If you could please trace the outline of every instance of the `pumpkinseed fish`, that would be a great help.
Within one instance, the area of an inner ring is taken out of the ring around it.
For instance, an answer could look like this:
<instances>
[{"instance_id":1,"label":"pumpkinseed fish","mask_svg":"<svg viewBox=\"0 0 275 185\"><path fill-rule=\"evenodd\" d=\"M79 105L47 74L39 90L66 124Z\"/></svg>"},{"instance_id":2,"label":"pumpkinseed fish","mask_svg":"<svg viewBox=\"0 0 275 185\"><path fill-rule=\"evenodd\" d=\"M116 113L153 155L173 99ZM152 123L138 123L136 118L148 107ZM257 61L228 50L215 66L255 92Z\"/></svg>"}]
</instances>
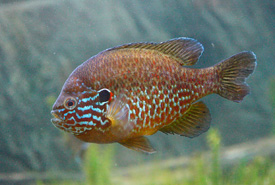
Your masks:
<instances>
[{"instance_id":1,"label":"pumpkinseed fish","mask_svg":"<svg viewBox=\"0 0 275 185\"><path fill-rule=\"evenodd\" d=\"M211 116L208 108L203 102L198 100L207 95L215 93L234 102L241 102L246 95L250 93L249 87L246 83L246 78L253 73L257 63L255 54L250 51L245 51L230 57L211 67L200 69L185 68L196 63L204 50L202 45L194 39L181 37L159 43L132 43L111 48L101 52L80 65L73 71L66 81L59 96L53 106L51 122L58 128L72 134L81 140L94 143L112 143L117 142L131 149L148 153L155 152L148 139L144 136L153 134L159 131L168 134L176 134L192 138L208 130L211 122Z\"/></svg>"}]
</instances>

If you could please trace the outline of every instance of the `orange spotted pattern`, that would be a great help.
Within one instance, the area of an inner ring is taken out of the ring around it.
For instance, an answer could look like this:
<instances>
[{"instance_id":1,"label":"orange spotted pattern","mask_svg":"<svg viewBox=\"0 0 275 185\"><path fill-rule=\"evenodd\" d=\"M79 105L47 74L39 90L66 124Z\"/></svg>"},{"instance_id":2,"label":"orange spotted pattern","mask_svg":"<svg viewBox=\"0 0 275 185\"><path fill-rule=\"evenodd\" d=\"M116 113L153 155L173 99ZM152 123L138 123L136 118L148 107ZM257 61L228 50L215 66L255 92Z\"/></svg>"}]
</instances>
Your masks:
<instances>
[{"instance_id":1,"label":"orange spotted pattern","mask_svg":"<svg viewBox=\"0 0 275 185\"><path fill-rule=\"evenodd\" d=\"M84 63L87 69L84 74L79 72L80 77L85 84L93 89L98 90L105 88L110 89L116 97L121 93L126 95L127 103L130 108L129 119L134 122L134 127L132 131L132 135L150 135L154 133L159 129L175 120L185 113L193 102L208 94L216 92L218 89L217 72L215 68L211 67L203 69L191 69L183 67L169 56L153 50L140 50L138 53L134 50L129 49L125 50L121 49L116 51L103 52Z\"/></svg>"}]
</instances>

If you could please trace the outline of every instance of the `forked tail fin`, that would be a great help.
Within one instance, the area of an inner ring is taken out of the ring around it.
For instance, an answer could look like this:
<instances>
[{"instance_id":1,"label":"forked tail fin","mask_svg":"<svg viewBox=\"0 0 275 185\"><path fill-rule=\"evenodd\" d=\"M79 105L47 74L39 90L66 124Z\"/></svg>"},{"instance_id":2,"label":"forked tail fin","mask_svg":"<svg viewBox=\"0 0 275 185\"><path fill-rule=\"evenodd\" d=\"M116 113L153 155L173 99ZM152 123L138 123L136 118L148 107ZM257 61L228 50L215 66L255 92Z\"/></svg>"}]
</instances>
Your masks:
<instances>
[{"instance_id":1,"label":"forked tail fin","mask_svg":"<svg viewBox=\"0 0 275 185\"><path fill-rule=\"evenodd\" d=\"M253 52L249 51L244 51L224 60L215 66L216 67L218 68L220 81L220 87L218 91L218 94L223 97L233 101L236 102L241 102L246 95L250 93L250 89L247 83L246 82L246 78L250 76L249 75L253 73L257 64L256 60L256 56Z\"/></svg>"}]
</instances>

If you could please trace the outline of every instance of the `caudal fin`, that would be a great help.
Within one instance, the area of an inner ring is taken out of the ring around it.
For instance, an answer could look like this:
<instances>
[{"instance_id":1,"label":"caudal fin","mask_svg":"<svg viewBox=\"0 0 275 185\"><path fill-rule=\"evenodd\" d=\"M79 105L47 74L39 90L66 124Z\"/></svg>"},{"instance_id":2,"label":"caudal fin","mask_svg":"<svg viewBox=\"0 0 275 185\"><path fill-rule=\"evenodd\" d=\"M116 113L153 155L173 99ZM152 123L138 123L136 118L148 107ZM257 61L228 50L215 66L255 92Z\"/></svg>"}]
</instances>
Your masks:
<instances>
[{"instance_id":1,"label":"caudal fin","mask_svg":"<svg viewBox=\"0 0 275 185\"><path fill-rule=\"evenodd\" d=\"M228 58L216 65L217 69L218 67L220 82L220 87L218 91L218 94L223 97L226 98L235 102L241 102L245 96L249 94L250 93L250 89L247 83L246 82L246 78L250 76L249 75L253 73L257 64L256 60L256 56L253 52L249 51L244 51Z\"/></svg>"}]
</instances>

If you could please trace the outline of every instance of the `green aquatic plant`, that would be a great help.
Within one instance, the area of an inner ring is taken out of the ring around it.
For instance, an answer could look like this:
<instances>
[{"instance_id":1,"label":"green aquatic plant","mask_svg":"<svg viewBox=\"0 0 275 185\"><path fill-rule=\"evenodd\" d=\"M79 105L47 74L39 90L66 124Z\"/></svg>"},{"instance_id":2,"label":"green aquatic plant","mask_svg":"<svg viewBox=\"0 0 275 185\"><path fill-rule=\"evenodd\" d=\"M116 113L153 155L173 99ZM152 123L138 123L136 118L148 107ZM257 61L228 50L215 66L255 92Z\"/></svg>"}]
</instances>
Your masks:
<instances>
[{"instance_id":1,"label":"green aquatic plant","mask_svg":"<svg viewBox=\"0 0 275 185\"><path fill-rule=\"evenodd\" d=\"M203 185L207 185L207 181L208 182L210 181L208 173L208 169L206 164L202 155L198 156L196 156L193 160L194 162L190 169L192 175L191 175L193 180L188 184L196 184Z\"/></svg>"},{"instance_id":2,"label":"green aquatic plant","mask_svg":"<svg viewBox=\"0 0 275 185\"><path fill-rule=\"evenodd\" d=\"M265 184L270 185L275 184L275 162L271 158L256 156L253 161L243 160L227 169L222 166L220 153L221 149L221 137L217 129L210 129L207 135L207 142L210 152L202 153L191 158L190 159L190 165L186 167L181 166L173 168L161 168L157 161L156 161L150 165L156 165L155 168L145 168L141 170L134 170L127 175L127 177L118 174L121 173L114 173L112 166L114 163L114 149L112 145L101 146L99 145L91 144L85 154L83 161L83 168L86 178L84 182L70 182L66 181L62 182L47 183L45 184L58 185L91 185L114 185L121 184L144 185L153 185L157 184L162 185L175 185L173 184L182 185L211 185L222 184L229 185L234 184L238 185ZM43 185L46 183L38 182L37 185ZM117 167L116 172L121 170ZM115 181L114 178L114 174L116 174ZM161 164L163 161L159 161Z\"/></svg>"},{"instance_id":3,"label":"green aquatic plant","mask_svg":"<svg viewBox=\"0 0 275 185\"><path fill-rule=\"evenodd\" d=\"M84 167L84 171L86 175L86 184L103 185L107 185L111 184L111 172L113 161L114 151L114 147L110 145L104 146L100 146L96 144L91 144L88 148L86 152L84 161L83 163Z\"/></svg>"},{"instance_id":4,"label":"green aquatic plant","mask_svg":"<svg viewBox=\"0 0 275 185\"><path fill-rule=\"evenodd\" d=\"M208 134L207 137L208 146L210 147L211 153L211 170L210 168L211 176L211 180L213 184L213 185L217 185L221 184L221 174L220 155L220 149L221 137L217 129L211 129Z\"/></svg>"},{"instance_id":5,"label":"green aquatic plant","mask_svg":"<svg viewBox=\"0 0 275 185\"><path fill-rule=\"evenodd\" d=\"M248 163L248 162L237 165L224 177L226 184L238 184L242 185L259 184L275 184L275 178L274 180L275 171L275 167L274 163L271 159L259 156L252 161Z\"/></svg>"},{"instance_id":6,"label":"green aquatic plant","mask_svg":"<svg viewBox=\"0 0 275 185\"><path fill-rule=\"evenodd\" d=\"M211 129L207 136L208 145L210 149L210 160L205 160L208 158L201 155L195 158L193 164L190 169L192 174L191 176L193 180L189 184L207 185L224 184L237 184L241 185L260 184L275 184L275 178L274 180L275 172L275 162L269 158L264 157L260 156L256 156L252 161L242 160L239 163L228 169L224 169L221 164L220 157L221 138L218 129ZM186 182L182 184L187 184Z\"/></svg>"},{"instance_id":7,"label":"green aquatic plant","mask_svg":"<svg viewBox=\"0 0 275 185\"><path fill-rule=\"evenodd\" d=\"M111 175L112 165L114 164L113 160L114 152L114 147L110 145L102 146L97 145L95 144L91 144L87 149L83 161L83 170L85 174L86 178L81 180L61 180L56 180L49 182L50 181L45 182L41 180L39 180L34 184L39 185L109 185L113 184L111 180Z\"/></svg>"}]
</instances>

